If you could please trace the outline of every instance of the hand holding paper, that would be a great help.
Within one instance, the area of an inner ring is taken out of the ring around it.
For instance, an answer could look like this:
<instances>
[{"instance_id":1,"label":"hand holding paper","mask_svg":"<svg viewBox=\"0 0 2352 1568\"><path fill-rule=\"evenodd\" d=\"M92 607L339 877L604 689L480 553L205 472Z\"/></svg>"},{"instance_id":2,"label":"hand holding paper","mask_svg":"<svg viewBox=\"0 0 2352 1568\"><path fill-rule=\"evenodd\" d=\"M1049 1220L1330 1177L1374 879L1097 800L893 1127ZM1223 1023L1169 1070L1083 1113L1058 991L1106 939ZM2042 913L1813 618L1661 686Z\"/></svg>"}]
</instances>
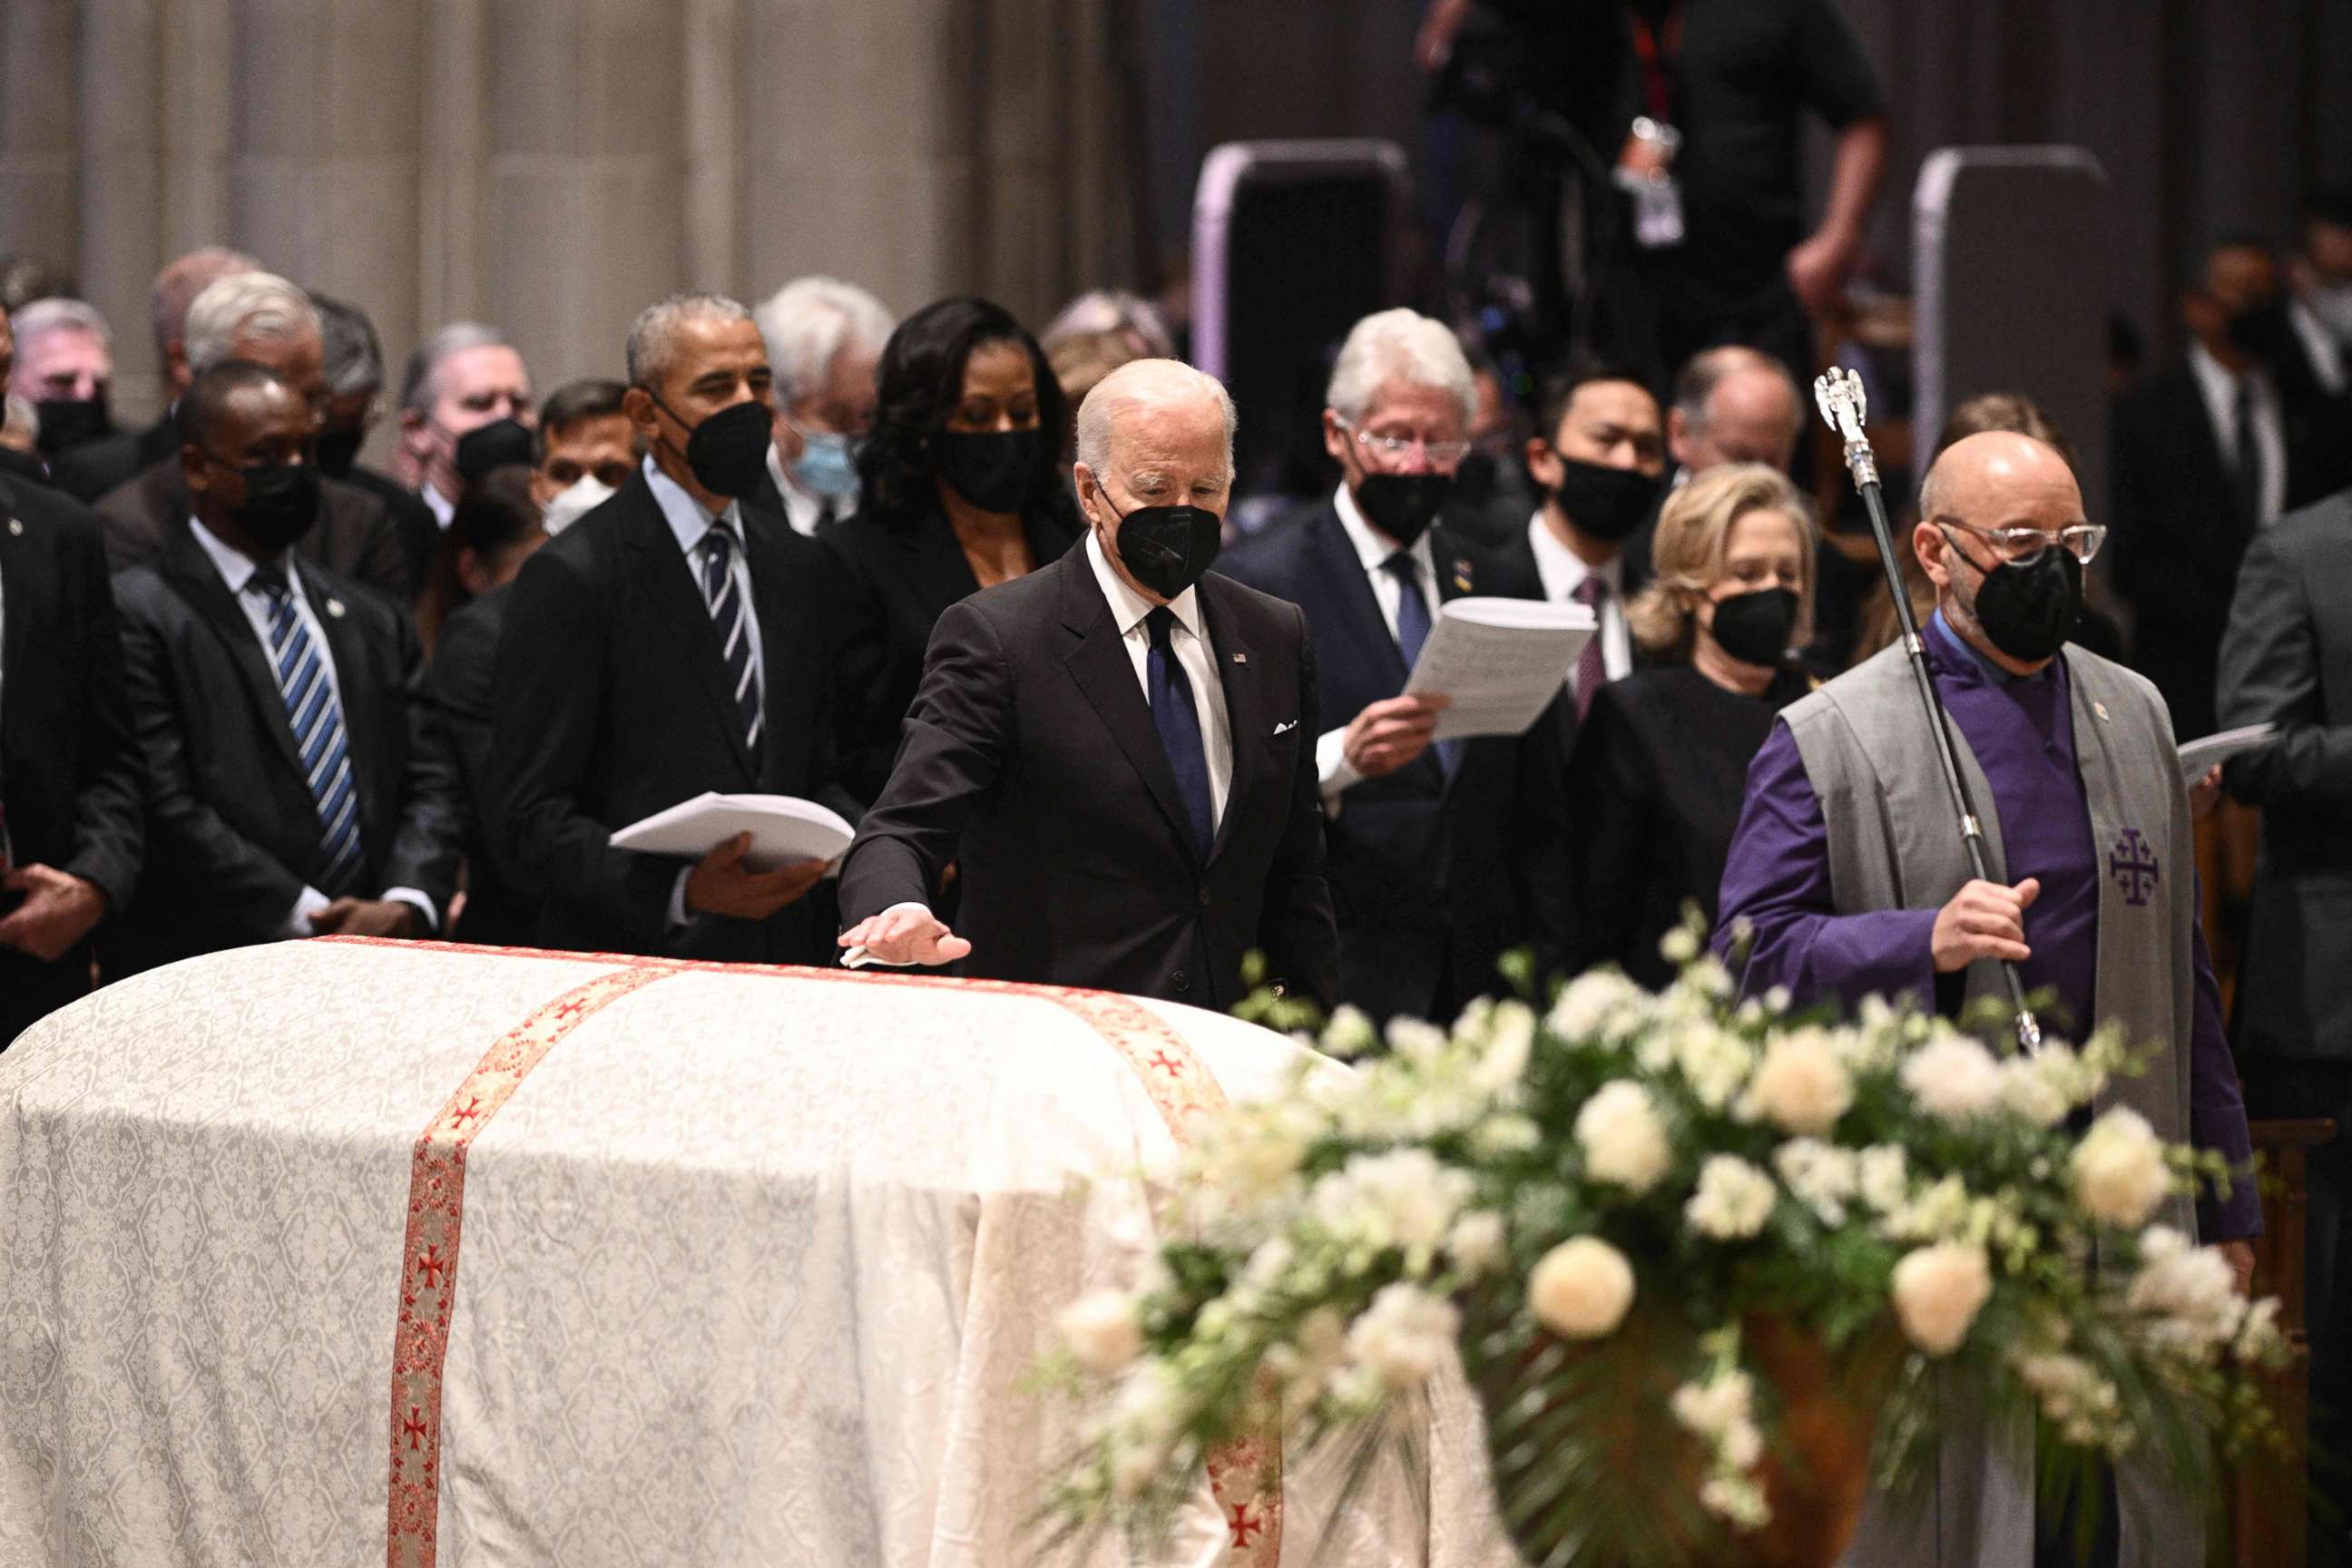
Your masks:
<instances>
[{"instance_id":1,"label":"hand holding paper","mask_svg":"<svg viewBox=\"0 0 2352 1568\"><path fill-rule=\"evenodd\" d=\"M1560 690L1598 622L1589 605L1495 597L1465 597L1445 602L1405 689L1408 695L1444 694L1451 702L1438 717L1432 739L1523 734Z\"/></svg>"}]
</instances>

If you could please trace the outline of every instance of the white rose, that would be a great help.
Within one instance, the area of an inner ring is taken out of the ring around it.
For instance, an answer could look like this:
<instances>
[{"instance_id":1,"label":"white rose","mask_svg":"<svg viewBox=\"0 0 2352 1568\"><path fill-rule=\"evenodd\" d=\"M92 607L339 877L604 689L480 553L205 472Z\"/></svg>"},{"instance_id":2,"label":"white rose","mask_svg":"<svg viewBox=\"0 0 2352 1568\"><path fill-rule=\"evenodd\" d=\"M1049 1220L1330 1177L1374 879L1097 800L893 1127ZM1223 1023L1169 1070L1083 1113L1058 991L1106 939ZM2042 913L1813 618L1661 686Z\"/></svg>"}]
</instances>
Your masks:
<instances>
[{"instance_id":1,"label":"white rose","mask_svg":"<svg viewBox=\"0 0 2352 1568\"><path fill-rule=\"evenodd\" d=\"M2126 1304L2132 1310L2165 1320L2150 1328L2158 1337L2195 1352L2235 1339L2247 1311L2247 1302L2237 1293L2234 1271L2217 1248L2191 1247L2182 1234L2165 1226L2150 1226L2141 1238L2141 1265L2127 1290Z\"/></svg>"},{"instance_id":2,"label":"white rose","mask_svg":"<svg viewBox=\"0 0 2352 1568\"><path fill-rule=\"evenodd\" d=\"M1776 1038L1767 1046L1751 1089L1763 1114L1786 1132L1814 1135L1827 1132L1853 1102L1853 1084L1829 1036L1820 1029L1803 1029Z\"/></svg>"},{"instance_id":3,"label":"white rose","mask_svg":"<svg viewBox=\"0 0 2352 1568\"><path fill-rule=\"evenodd\" d=\"M1573 1132L1584 1153L1587 1174L1593 1180L1622 1186L1636 1196L1646 1192L1661 1179L1671 1164L1671 1152L1664 1125L1646 1088L1622 1079L1604 1085L1579 1111Z\"/></svg>"},{"instance_id":4,"label":"white rose","mask_svg":"<svg viewBox=\"0 0 2352 1568\"><path fill-rule=\"evenodd\" d=\"M2106 1225L2127 1228L2142 1224L2168 1193L2171 1179L2162 1144L2145 1118L2126 1108L2116 1107L2098 1117L2071 1156L2069 1170L2075 1199L2085 1211Z\"/></svg>"},{"instance_id":5,"label":"white rose","mask_svg":"<svg viewBox=\"0 0 2352 1568\"><path fill-rule=\"evenodd\" d=\"M1350 1361L1370 1372L1385 1390L1393 1393L1416 1389L1444 1364L1459 1326L1458 1311L1448 1302L1408 1283L1385 1286L1349 1328L1346 1342Z\"/></svg>"},{"instance_id":6,"label":"white rose","mask_svg":"<svg viewBox=\"0 0 2352 1568\"><path fill-rule=\"evenodd\" d=\"M1129 1365L1143 1349L1143 1337L1135 1299L1123 1292L1108 1289L1092 1291L1064 1309L1056 1322L1065 1345L1086 1370L1098 1376L1118 1373Z\"/></svg>"},{"instance_id":7,"label":"white rose","mask_svg":"<svg viewBox=\"0 0 2352 1568\"><path fill-rule=\"evenodd\" d=\"M1983 1046L1971 1038L1948 1035L1934 1040L1911 1056L1903 1065L1901 1075L1905 1086L1926 1110L1951 1121L1974 1117L1991 1108L1999 1100L2001 1082L1999 1064Z\"/></svg>"},{"instance_id":8,"label":"white rose","mask_svg":"<svg viewBox=\"0 0 2352 1568\"><path fill-rule=\"evenodd\" d=\"M1465 1214L1456 1221L1445 1247L1458 1269L1474 1278L1491 1272L1507 1260L1507 1231L1502 1215L1481 1209Z\"/></svg>"},{"instance_id":9,"label":"white rose","mask_svg":"<svg viewBox=\"0 0 2352 1568\"><path fill-rule=\"evenodd\" d=\"M1628 1004L1641 1000L1643 994L1628 978L1612 970L1595 969L1580 975L1561 991L1549 1017L1555 1030L1573 1039L1583 1039L1599 1033L1613 1013Z\"/></svg>"},{"instance_id":10,"label":"white rose","mask_svg":"<svg viewBox=\"0 0 2352 1568\"><path fill-rule=\"evenodd\" d=\"M1732 1155L1713 1155L1703 1165L1696 1190L1685 1205L1685 1217L1701 1233L1722 1240L1753 1237L1761 1229L1771 1212L1778 1193L1769 1176L1754 1165Z\"/></svg>"},{"instance_id":11,"label":"white rose","mask_svg":"<svg viewBox=\"0 0 2352 1568\"><path fill-rule=\"evenodd\" d=\"M1554 1333L1569 1339L1593 1339L1613 1332L1624 1318L1635 1296L1635 1278L1630 1264L1618 1249L1595 1237L1576 1237L1547 1251L1530 1273L1528 1288L1529 1309L1538 1322Z\"/></svg>"},{"instance_id":12,"label":"white rose","mask_svg":"<svg viewBox=\"0 0 2352 1568\"><path fill-rule=\"evenodd\" d=\"M1911 1342L1930 1356L1944 1357L1960 1346L1992 1289L1988 1259L1982 1247L1957 1242L1945 1242L1911 1251L1895 1264L1891 1279L1893 1303L1900 1326Z\"/></svg>"}]
</instances>

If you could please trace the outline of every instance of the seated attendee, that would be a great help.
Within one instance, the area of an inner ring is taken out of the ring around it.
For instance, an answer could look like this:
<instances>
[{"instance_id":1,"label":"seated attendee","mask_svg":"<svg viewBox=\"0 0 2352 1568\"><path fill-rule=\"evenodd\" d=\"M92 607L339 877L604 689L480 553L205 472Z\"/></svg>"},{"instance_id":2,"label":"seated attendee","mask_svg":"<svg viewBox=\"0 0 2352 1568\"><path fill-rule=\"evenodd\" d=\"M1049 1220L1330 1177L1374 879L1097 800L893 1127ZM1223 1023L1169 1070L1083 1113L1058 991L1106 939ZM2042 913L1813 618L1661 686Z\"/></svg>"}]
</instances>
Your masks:
<instances>
[{"instance_id":1,"label":"seated attendee","mask_svg":"<svg viewBox=\"0 0 2352 1568\"><path fill-rule=\"evenodd\" d=\"M1666 416L1667 450L1674 466L1672 484L1678 487L1718 466L1734 463L1764 463L1786 471L1790 468L1807 406L1787 368L1777 359L1752 348L1733 344L1706 349L1692 356L1678 371ZM1654 516L1626 543L1625 564L1629 587L1636 592L1649 580Z\"/></svg>"},{"instance_id":2,"label":"seated attendee","mask_svg":"<svg viewBox=\"0 0 2352 1568\"><path fill-rule=\"evenodd\" d=\"M1092 388L1120 365L1144 356L1135 348L1129 336L1114 331L1066 334L1057 340L1048 352L1049 363L1067 407L1074 413ZM1062 447L1064 462L1075 461L1075 422L1065 434Z\"/></svg>"},{"instance_id":3,"label":"seated attendee","mask_svg":"<svg viewBox=\"0 0 2352 1568\"><path fill-rule=\"evenodd\" d=\"M981 589L1028 574L1056 560L1079 536L1067 488L1056 459L1057 434L1066 416L1059 387L1038 344L1004 309L984 300L959 298L937 302L910 315L891 336L878 368L879 402L873 429L859 455L860 495L856 514L825 535L852 568L882 628L880 664L863 700L861 726L850 739L852 776L864 790L877 790L887 776L936 622L946 607Z\"/></svg>"},{"instance_id":4,"label":"seated attendee","mask_svg":"<svg viewBox=\"0 0 2352 1568\"><path fill-rule=\"evenodd\" d=\"M1588 713L1569 766L1568 817L1573 851L1576 935L1570 970L1612 962L1645 985L1661 986L1674 974L1658 944L1696 902L1712 930L1723 868L1743 802L1747 770L1780 710L1812 685L1790 659L1808 637L1817 531L1810 505L1777 465L1717 464L1672 494L1658 522L1653 582L1628 605L1627 620L1648 662L1600 689Z\"/></svg>"},{"instance_id":5,"label":"seated attendee","mask_svg":"<svg viewBox=\"0 0 2352 1568\"><path fill-rule=\"evenodd\" d=\"M1234 404L1213 378L1171 360L1127 364L1098 385L1081 412L1076 489L1093 527L1087 543L1040 571L975 595L940 616L898 763L842 866L843 947L889 964L960 963L967 975L1109 989L1227 1010L1243 998L1244 955L1263 953L1268 981L1328 1005L1336 984L1336 953L1314 760L1318 700L1309 635L1300 610L1205 570L1214 557L1233 479ZM960 925L951 931L930 902L950 863L961 865Z\"/></svg>"},{"instance_id":6,"label":"seated attendee","mask_svg":"<svg viewBox=\"0 0 2352 1568\"><path fill-rule=\"evenodd\" d=\"M536 432L537 444L533 494L544 509L569 494L574 503L592 496L574 517L621 489L644 456L623 404L626 388L619 382L588 377L565 384L551 394L540 410Z\"/></svg>"},{"instance_id":7,"label":"seated attendee","mask_svg":"<svg viewBox=\"0 0 2352 1568\"><path fill-rule=\"evenodd\" d=\"M180 443L173 411L192 377L184 350L185 320L194 299L221 277L260 270L260 263L244 253L219 247L206 247L178 257L156 275L151 295L151 321L164 411L152 425L137 431L122 431L73 448L60 457L53 470L57 487L89 504L157 464L175 457Z\"/></svg>"},{"instance_id":8,"label":"seated attendee","mask_svg":"<svg viewBox=\"0 0 2352 1568\"><path fill-rule=\"evenodd\" d=\"M181 403L182 458L193 516L170 532L156 559L118 577L131 710L146 761L149 856L139 889L112 934L111 960L125 973L222 948L323 933L413 937L436 931L453 891L460 837L448 767L421 738L423 654L405 614L392 602L302 558L290 547L319 518L311 407L289 381L261 366L234 360L202 371Z\"/></svg>"},{"instance_id":9,"label":"seated attendee","mask_svg":"<svg viewBox=\"0 0 2352 1568\"><path fill-rule=\"evenodd\" d=\"M441 751L454 763L465 833L465 892L450 933L456 940L495 945L526 945L536 940L539 903L511 876L502 838L503 805L491 785L489 763L493 679L507 598L505 590L530 554L547 541L530 468L509 465L471 479L457 506L417 609L418 628L431 653L425 690Z\"/></svg>"},{"instance_id":10,"label":"seated attendee","mask_svg":"<svg viewBox=\"0 0 2352 1568\"><path fill-rule=\"evenodd\" d=\"M838 641L844 587L832 552L746 499L765 480L773 399L765 347L748 309L717 295L675 295L646 308L628 333L626 407L648 455L614 497L531 555L506 595L492 695L491 795L501 803L514 882L543 900L538 935L543 945L751 962L824 962L830 954L835 904L816 862L753 870L744 865L745 839L722 844L698 860L613 848L614 831L706 792L780 794L819 800L854 820L860 802L839 785L832 712L845 688Z\"/></svg>"},{"instance_id":11,"label":"seated attendee","mask_svg":"<svg viewBox=\"0 0 2352 1568\"><path fill-rule=\"evenodd\" d=\"M99 310L79 299L49 298L31 301L9 315L17 356L7 389L32 401L40 416L37 450L52 462L65 452L112 435L110 398L113 363L111 331Z\"/></svg>"},{"instance_id":12,"label":"seated attendee","mask_svg":"<svg viewBox=\"0 0 2352 1568\"><path fill-rule=\"evenodd\" d=\"M387 475L356 461L377 417L386 371L377 333L368 317L354 306L315 294L311 296L321 324L322 361L328 400L318 443L319 468L325 478L344 482L374 495L393 511L402 540L411 596L422 588L439 529L435 517L415 493Z\"/></svg>"},{"instance_id":13,"label":"seated attendee","mask_svg":"<svg viewBox=\"0 0 2352 1568\"><path fill-rule=\"evenodd\" d=\"M1175 353L1175 339L1163 311L1150 301L1125 289L1096 289L1081 294L1064 305L1040 335L1040 342L1049 355L1072 338L1097 332L1117 333L1129 351L1129 357L1171 357Z\"/></svg>"},{"instance_id":14,"label":"seated attendee","mask_svg":"<svg viewBox=\"0 0 2352 1568\"><path fill-rule=\"evenodd\" d=\"M497 329L478 322L458 321L437 330L415 350L406 364L402 390L401 440L404 454L420 477L417 493L442 528L447 528L463 481L456 468L456 444L469 431L499 419L532 422L531 381L520 354Z\"/></svg>"},{"instance_id":15,"label":"seated attendee","mask_svg":"<svg viewBox=\"0 0 2352 1568\"><path fill-rule=\"evenodd\" d=\"M848 513L859 488L854 451L873 426L877 400L877 364L897 322L886 307L866 290L835 279L813 276L793 279L776 291L756 312L776 379L777 419L768 468L776 490L770 508L780 507L794 530L808 535Z\"/></svg>"},{"instance_id":16,"label":"seated attendee","mask_svg":"<svg viewBox=\"0 0 2352 1568\"><path fill-rule=\"evenodd\" d=\"M310 411L314 431L328 402L320 321L306 294L283 278L250 271L222 278L193 301L185 321L187 363L196 374L233 361L263 365L289 384ZM310 494L318 515L299 534L295 552L335 574L366 584L405 605L410 581L397 518L381 500L341 481L321 479ZM177 451L101 499L97 507L105 521L110 559L118 570L157 557L193 510L184 464Z\"/></svg>"},{"instance_id":17,"label":"seated attendee","mask_svg":"<svg viewBox=\"0 0 2352 1568\"><path fill-rule=\"evenodd\" d=\"M1465 595L1540 597L1533 570L1490 552L1438 521L1464 455L1476 399L1471 369L1450 329L1402 308L1364 318L1349 332L1332 368L1322 421L1325 443L1343 476L1330 496L1237 545L1223 558L1225 575L1304 610L1315 642L1319 710L1327 727L1316 741L1318 783L1327 812L1328 874L1340 943L1340 996L1381 1022L1396 1015L1450 1021L1470 999L1505 988L1496 965L1504 952L1531 946L1542 973L1557 971L1567 939L1569 890L1557 729L1541 721L1527 734L1431 743L1440 704L1402 691L1444 602Z\"/></svg>"}]
</instances>

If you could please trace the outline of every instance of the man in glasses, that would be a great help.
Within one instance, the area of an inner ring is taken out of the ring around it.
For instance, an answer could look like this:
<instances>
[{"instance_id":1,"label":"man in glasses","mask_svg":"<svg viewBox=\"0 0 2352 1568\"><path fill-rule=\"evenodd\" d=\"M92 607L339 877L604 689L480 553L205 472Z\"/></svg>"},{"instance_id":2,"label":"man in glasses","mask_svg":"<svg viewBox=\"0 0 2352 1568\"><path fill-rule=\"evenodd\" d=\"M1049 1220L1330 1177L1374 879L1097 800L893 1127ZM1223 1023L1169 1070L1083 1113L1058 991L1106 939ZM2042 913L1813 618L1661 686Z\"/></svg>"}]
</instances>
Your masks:
<instances>
[{"instance_id":1,"label":"man in glasses","mask_svg":"<svg viewBox=\"0 0 2352 1568\"><path fill-rule=\"evenodd\" d=\"M1433 742L1443 699L1402 694L1444 601L1464 595L1541 597L1533 565L1491 552L1460 534L1440 516L1466 453L1476 405L1475 380L1457 340L1443 323L1402 309L1369 316L1352 329L1333 367L1323 419L1324 442L1342 475L1331 496L1233 548L1220 568L1239 581L1301 606L1315 643L1320 710L1333 725L1317 740L1317 763L1327 819L1328 870L1339 931L1341 997L1373 1016L1450 1019L1466 1000L1498 990L1496 962L1505 952L1531 944L1548 973L1565 940L1568 894L1559 726L1541 721L1525 736Z\"/></svg>"},{"instance_id":2,"label":"man in glasses","mask_svg":"<svg viewBox=\"0 0 2352 1568\"><path fill-rule=\"evenodd\" d=\"M2051 1037L2080 1041L2109 1023L2153 1058L2144 1074L2111 1082L2098 1102L2137 1110L2161 1138L2220 1154L2242 1172L2251 1157L2246 1116L2224 1035L2219 994L2199 922L2190 808L2164 701L2147 679L2066 642L2081 604L2083 568L2103 542L2063 458L2049 446L2013 432L1986 432L1956 442L1937 459L1922 489L1913 547L1937 591L1937 609L1921 633L1990 850L1993 880L1972 879L1904 649L1893 647L1787 709L1749 772L1746 802L1723 882L1717 944L1752 995L1784 985L1799 1005L1905 995L1951 1016L1979 999L2006 1000L2000 962L2018 964L2027 992L2053 997L2041 1014ZM1866 1517L1853 1560L1940 1564L2074 1561L2070 1519L2033 1516L2031 1467L1946 1455L1934 1506ZM2143 1488L2127 1469L2120 1482L2140 1506L2118 1518L2112 1477L2099 1515L2107 1538L2094 1562L2170 1561L2155 1543L2204 1540L2186 1500ZM2261 1217L2250 1175L2221 1194L2173 1200L2157 1218L2222 1247L2245 1286Z\"/></svg>"}]
</instances>

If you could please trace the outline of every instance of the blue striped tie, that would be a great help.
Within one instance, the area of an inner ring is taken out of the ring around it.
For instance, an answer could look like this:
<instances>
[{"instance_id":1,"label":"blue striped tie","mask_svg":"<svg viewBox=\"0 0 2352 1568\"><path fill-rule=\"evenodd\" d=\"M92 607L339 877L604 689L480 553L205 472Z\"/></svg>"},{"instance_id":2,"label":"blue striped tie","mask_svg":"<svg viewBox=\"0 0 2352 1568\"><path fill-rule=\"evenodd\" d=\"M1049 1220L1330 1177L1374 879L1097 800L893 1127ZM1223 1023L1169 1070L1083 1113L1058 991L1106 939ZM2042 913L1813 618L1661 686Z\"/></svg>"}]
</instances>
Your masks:
<instances>
[{"instance_id":1,"label":"blue striped tie","mask_svg":"<svg viewBox=\"0 0 2352 1568\"><path fill-rule=\"evenodd\" d=\"M329 858L320 889L331 896L346 891L362 864L357 798L351 768L343 718L323 658L297 610L284 577L274 569L262 568L253 577L268 601L271 659L298 752L322 829L321 841Z\"/></svg>"},{"instance_id":2,"label":"blue striped tie","mask_svg":"<svg viewBox=\"0 0 2352 1568\"><path fill-rule=\"evenodd\" d=\"M762 725L762 705L759 671L751 655L751 642L743 602L730 563L736 541L731 529L723 519L715 521L705 536L703 582L706 601L719 639L731 690L743 724L747 749L756 759Z\"/></svg>"}]
</instances>

